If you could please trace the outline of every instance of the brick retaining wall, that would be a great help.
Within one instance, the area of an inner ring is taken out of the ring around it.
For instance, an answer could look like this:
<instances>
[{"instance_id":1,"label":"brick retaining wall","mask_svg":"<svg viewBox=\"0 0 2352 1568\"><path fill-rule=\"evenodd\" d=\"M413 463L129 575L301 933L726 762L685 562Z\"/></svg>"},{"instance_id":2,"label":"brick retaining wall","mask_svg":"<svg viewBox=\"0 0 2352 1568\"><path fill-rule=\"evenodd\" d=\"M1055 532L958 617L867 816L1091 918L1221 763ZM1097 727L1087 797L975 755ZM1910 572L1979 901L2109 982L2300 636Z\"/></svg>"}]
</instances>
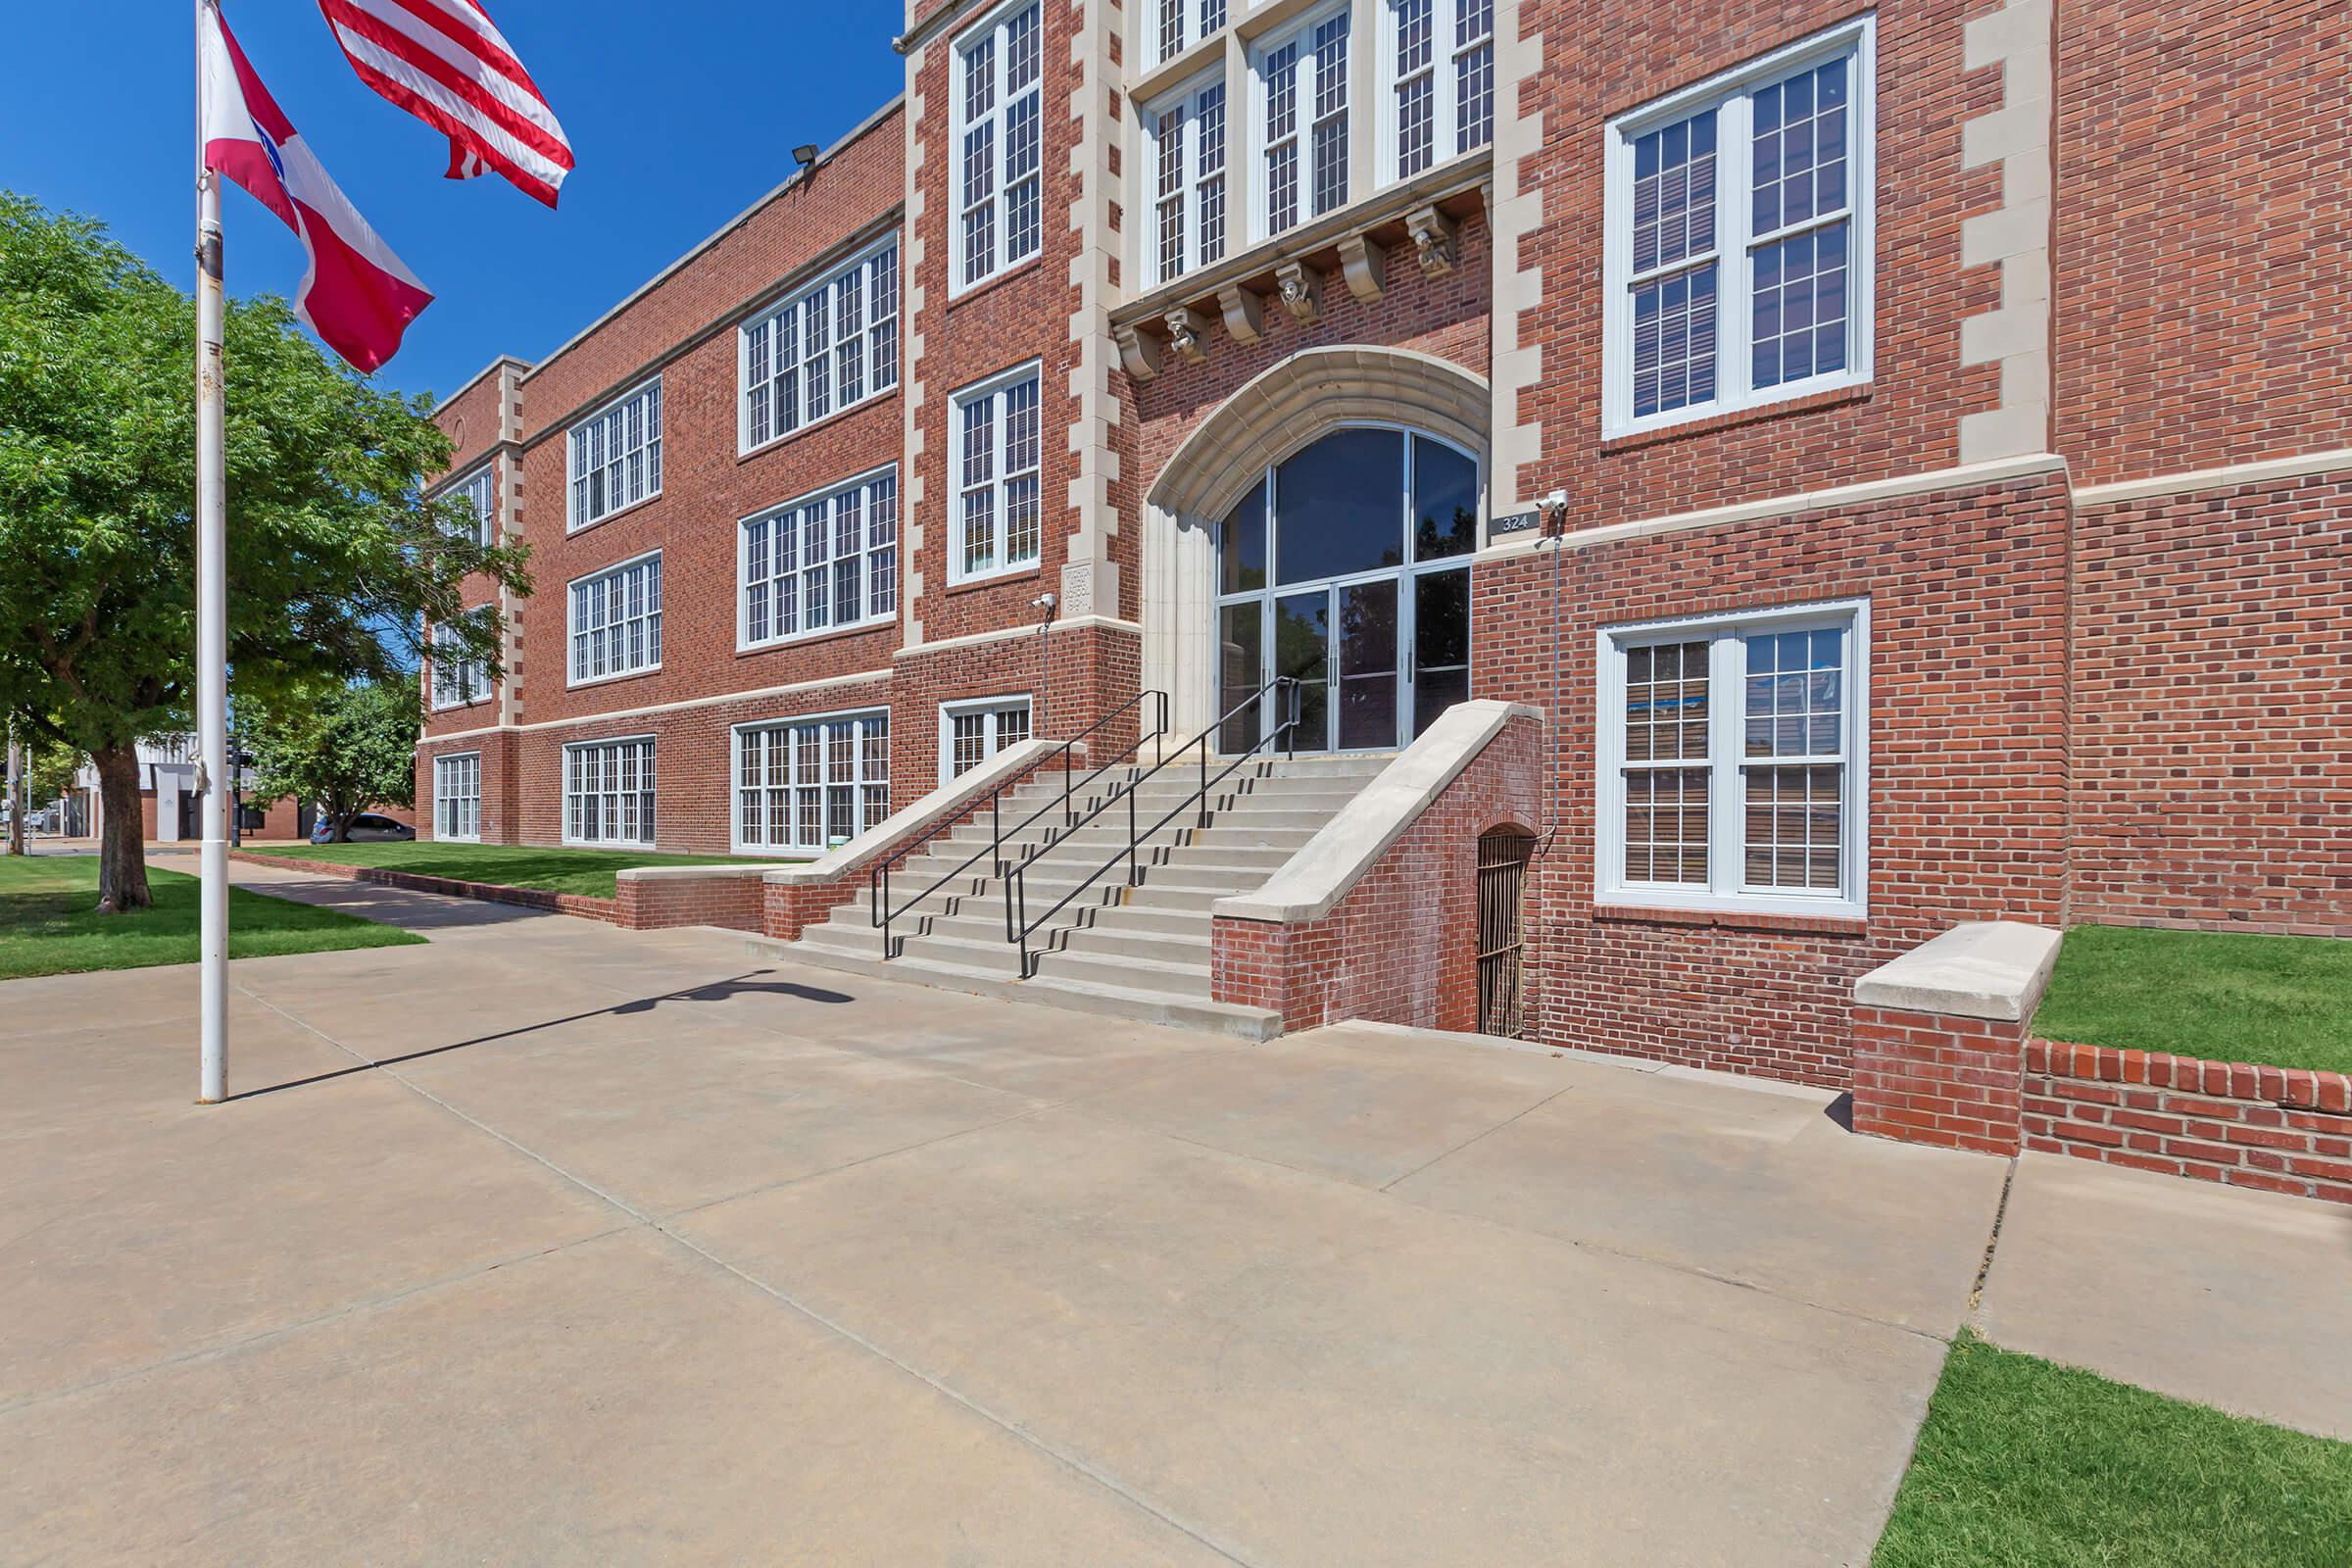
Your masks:
<instances>
[{"instance_id":1,"label":"brick retaining wall","mask_svg":"<svg viewBox=\"0 0 2352 1568\"><path fill-rule=\"evenodd\" d=\"M2352 1076L2033 1039L2024 1048L2024 1148L2271 1192L2352 1203Z\"/></svg>"},{"instance_id":2,"label":"brick retaining wall","mask_svg":"<svg viewBox=\"0 0 2352 1568\"><path fill-rule=\"evenodd\" d=\"M281 866L325 876L410 890L476 900L599 920L609 923L620 923L616 900L461 880L336 862L232 851L228 858L260 865Z\"/></svg>"},{"instance_id":3,"label":"brick retaining wall","mask_svg":"<svg viewBox=\"0 0 2352 1568\"><path fill-rule=\"evenodd\" d=\"M1541 817L1542 725L1525 716L1512 719L1320 919L1282 922L1212 916L1212 995L1217 1001L1278 1011L1291 1032L1354 1018L1466 1032L1478 1029L1478 847L1481 834L1499 827L1531 828Z\"/></svg>"},{"instance_id":4,"label":"brick retaining wall","mask_svg":"<svg viewBox=\"0 0 2352 1568\"><path fill-rule=\"evenodd\" d=\"M1852 1011L1854 1130L1907 1142L2007 1155L2019 1151L2022 1091L2020 1049L2026 1033L2023 1023L1857 1005Z\"/></svg>"},{"instance_id":5,"label":"brick retaining wall","mask_svg":"<svg viewBox=\"0 0 2352 1568\"><path fill-rule=\"evenodd\" d=\"M712 926L757 933L762 927L762 884L760 877L722 867L710 867L711 875L635 878L624 875L617 879L614 922L627 931L695 926Z\"/></svg>"}]
</instances>

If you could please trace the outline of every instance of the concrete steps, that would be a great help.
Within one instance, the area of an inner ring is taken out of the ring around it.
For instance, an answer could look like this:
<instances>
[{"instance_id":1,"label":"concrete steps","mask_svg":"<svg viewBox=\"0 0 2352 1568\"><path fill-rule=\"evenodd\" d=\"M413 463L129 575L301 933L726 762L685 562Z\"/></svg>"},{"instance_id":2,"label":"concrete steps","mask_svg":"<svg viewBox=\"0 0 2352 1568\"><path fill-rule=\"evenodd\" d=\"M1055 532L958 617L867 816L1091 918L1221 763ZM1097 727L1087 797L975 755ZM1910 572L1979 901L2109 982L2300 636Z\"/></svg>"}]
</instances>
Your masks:
<instances>
[{"instance_id":1,"label":"concrete steps","mask_svg":"<svg viewBox=\"0 0 2352 1568\"><path fill-rule=\"evenodd\" d=\"M890 952L874 915L870 886L789 945L755 939L756 953L883 978L1262 1040L1280 1032L1280 1018L1258 1009L1220 1004L1210 999L1210 908L1216 900L1261 886L1390 760L1351 757L1251 764L1212 791L1205 825L1196 809L1183 810L1137 846L1135 885L1129 885L1127 808L1116 789L1135 774L1130 767L1081 781L1070 796L1080 824L1066 826L1058 777L1008 791L1002 804L1006 858L1016 864L1034 855L1024 877L1033 974L1021 978L1019 948L1006 937L1005 882L995 875L989 816L960 825L892 870ZM1135 791L1139 832L1181 806L1197 785L1197 772L1179 763L1147 780Z\"/></svg>"}]
</instances>

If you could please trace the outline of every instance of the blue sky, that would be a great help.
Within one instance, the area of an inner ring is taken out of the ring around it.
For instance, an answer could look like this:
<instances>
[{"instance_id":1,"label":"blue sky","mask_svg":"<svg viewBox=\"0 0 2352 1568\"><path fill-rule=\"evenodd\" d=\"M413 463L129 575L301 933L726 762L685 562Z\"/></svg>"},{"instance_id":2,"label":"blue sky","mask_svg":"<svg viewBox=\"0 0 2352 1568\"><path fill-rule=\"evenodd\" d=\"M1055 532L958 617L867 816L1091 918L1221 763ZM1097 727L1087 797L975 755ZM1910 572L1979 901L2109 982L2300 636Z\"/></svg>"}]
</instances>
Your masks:
<instances>
[{"instance_id":1,"label":"blue sky","mask_svg":"<svg viewBox=\"0 0 2352 1568\"><path fill-rule=\"evenodd\" d=\"M313 0L224 0L224 12L260 74L353 203L437 297L377 379L408 391L451 392L502 351L536 361L785 177L796 143L829 145L901 89L904 64L888 45L904 22L903 4L858 0L822 7L822 25L808 24L814 6L725 0L486 0L491 12L564 123L578 162L552 213L495 176L446 181L447 140L370 92L349 69ZM183 288L192 286L193 5L172 0L129 0L129 4L16 7L0 80L0 185L106 221L115 235ZM274 218L232 186L224 199L229 290L292 294L304 268L298 242Z\"/></svg>"}]
</instances>

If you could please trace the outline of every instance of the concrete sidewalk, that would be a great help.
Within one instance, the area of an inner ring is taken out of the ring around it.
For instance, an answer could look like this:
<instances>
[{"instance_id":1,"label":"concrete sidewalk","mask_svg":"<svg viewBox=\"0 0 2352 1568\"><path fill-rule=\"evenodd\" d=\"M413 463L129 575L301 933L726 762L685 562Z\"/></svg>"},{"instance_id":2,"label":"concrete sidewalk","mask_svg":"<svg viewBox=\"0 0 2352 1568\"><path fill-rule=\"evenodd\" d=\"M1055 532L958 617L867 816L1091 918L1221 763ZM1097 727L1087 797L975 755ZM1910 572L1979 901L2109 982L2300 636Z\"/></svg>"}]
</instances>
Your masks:
<instances>
[{"instance_id":1,"label":"concrete sidewalk","mask_svg":"<svg viewBox=\"0 0 2352 1568\"><path fill-rule=\"evenodd\" d=\"M1824 1095L1362 1025L1258 1047L742 959L739 938L698 931L635 934L555 915L460 922L443 899L369 889L384 916L431 930L430 946L238 961L230 1106L193 1108L192 970L9 982L0 1068L0 1540L36 1560L1473 1564L1866 1562L1984 1253L2007 1164L1853 1138ZM240 882L323 901L353 886L240 865ZM2020 1274L2063 1275L2064 1246Z\"/></svg>"}]
</instances>

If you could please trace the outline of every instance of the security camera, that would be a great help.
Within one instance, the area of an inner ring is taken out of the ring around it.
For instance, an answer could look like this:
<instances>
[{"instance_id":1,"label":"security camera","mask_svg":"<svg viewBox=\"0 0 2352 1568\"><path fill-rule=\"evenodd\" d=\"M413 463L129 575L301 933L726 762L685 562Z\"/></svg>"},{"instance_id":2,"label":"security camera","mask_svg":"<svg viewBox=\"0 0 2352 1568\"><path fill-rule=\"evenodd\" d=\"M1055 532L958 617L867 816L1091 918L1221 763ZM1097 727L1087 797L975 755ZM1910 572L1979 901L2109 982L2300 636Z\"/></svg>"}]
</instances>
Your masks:
<instances>
[{"instance_id":1,"label":"security camera","mask_svg":"<svg viewBox=\"0 0 2352 1568\"><path fill-rule=\"evenodd\" d=\"M1034 608L1050 612L1057 606L1057 598L1054 593L1048 592L1041 595L1032 602Z\"/></svg>"}]
</instances>

